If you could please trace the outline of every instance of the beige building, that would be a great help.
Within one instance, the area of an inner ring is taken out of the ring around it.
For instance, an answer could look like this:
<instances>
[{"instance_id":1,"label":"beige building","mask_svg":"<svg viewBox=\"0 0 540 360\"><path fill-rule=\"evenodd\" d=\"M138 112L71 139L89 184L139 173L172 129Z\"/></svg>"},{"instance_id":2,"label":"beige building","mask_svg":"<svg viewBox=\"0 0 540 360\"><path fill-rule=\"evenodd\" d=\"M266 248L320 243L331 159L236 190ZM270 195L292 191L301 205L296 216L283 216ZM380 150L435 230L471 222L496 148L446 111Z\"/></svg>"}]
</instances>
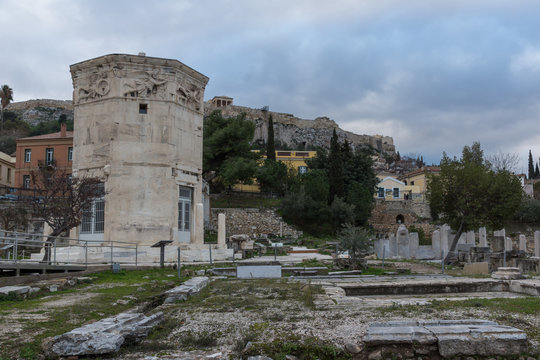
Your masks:
<instances>
[{"instance_id":1,"label":"beige building","mask_svg":"<svg viewBox=\"0 0 540 360\"><path fill-rule=\"evenodd\" d=\"M76 127L73 136L73 175L78 176L97 176L103 180L105 194L103 199L97 200L85 215L79 230L80 239L136 242L142 245L150 245L162 240L171 240L177 244L203 244L202 166L203 98L207 77L176 60L134 55L110 54L72 65L70 69L74 86L73 101Z\"/></svg>"},{"instance_id":2,"label":"beige building","mask_svg":"<svg viewBox=\"0 0 540 360\"><path fill-rule=\"evenodd\" d=\"M15 181L15 176L16 158L2 152L0 152L0 187L14 187Z\"/></svg>"}]
</instances>

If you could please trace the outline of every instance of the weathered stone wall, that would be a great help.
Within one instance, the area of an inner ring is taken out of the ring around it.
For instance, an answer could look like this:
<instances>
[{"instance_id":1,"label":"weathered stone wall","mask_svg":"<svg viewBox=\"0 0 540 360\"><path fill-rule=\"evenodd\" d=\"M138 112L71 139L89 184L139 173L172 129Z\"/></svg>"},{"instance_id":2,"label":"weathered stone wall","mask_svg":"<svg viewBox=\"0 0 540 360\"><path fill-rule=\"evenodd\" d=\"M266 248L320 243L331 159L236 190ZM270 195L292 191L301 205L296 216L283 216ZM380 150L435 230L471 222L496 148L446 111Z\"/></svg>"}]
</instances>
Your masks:
<instances>
[{"instance_id":1,"label":"weathered stone wall","mask_svg":"<svg viewBox=\"0 0 540 360\"><path fill-rule=\"evenodd\" d=\"M430 213L429 204L425 202L418 202L410 200L406 201L383 201L377 200L376 205L369 220L369 224L373 227L376 232L381 233L395 233L398 228L397 218L401 215L403 218L403 223L408 227L412 225L423 228L426 235L429 235L433 230L435 228L426 221L431 220Z\"/></svg>"},{"instance_id":2,"label":"weathered stone wall","mask_svg":"<svg viewBox=\"0 0 540 360\"><path fill-rule=\"evenodd\" d=\"M340 129L336 122L326 117L319 117L314 120L310 120L302 119L286 113L267 112L273 116L275 138L293 148L301 148L306 145L317 147L330 148L330 141L334 128L341 141L348 140L354 147L364 145L368 145L382 152L394 154L395 148L392 138L388 136L376 135L372 136L368 135L360 135ZM266 142L267 138L267 129L268 125L267 114L261 110L241 106L231 105L224 107L216 107L208 100L205 104L205 116L210 114L214 110L219 109L225 117L232 117L244 113L246 114L246 118L254 122L256 126L254 141L260 140Z\"/></svg>"},{"instance_id":3,"label":"weathered stone wall","mask_svg":"<svg viewBox=\"0 0 540 360\"><path fill-rule=\"evenodd\" d=\"M73 120L74 117L72 101L67 100L37 99L20 102L15 102L8 105L7 110L14 112L20 115L23 121L34 126L42 122L53 120L58 120L61 115L66 115L67 120Z\"/></svg>"},{"instance_id":4,"label":"weathered stone wall","mask_svg":"<svg viewBox=\"0 0 540 360\"><path fill-rule=\"evenodd\" d=\"M226 217L226 236L241 234L246 234L250 236L262 234L272 234L279 235L281 225L284 237L288 235L297 238L302 232L284 222L282 218L273 209L243 208L212 208L210 214L209 229L217 232L218 222L218 214L224 213Z\"/></svg>"},{"instance_id":5,"label":"weathered stone wall","mask_svg":"<svg viewBox=\"0 0 540 360\"><path fill-rule=\"evenodd\" d=\"M196 243L203 243L202 164L202 134L203 123L202 100L208 78L176 60L130 55L111 54L72 65L70 69L73 78L76 124L74 134L74 152L73 173L101 177L107 193L105 200L104 241L137 241L141 245L150 245L162 240ZM186 186L192 189L191 204L189 211L190 231L178 231L178 211L179 186Z\"/></svg>"}]
</instances>

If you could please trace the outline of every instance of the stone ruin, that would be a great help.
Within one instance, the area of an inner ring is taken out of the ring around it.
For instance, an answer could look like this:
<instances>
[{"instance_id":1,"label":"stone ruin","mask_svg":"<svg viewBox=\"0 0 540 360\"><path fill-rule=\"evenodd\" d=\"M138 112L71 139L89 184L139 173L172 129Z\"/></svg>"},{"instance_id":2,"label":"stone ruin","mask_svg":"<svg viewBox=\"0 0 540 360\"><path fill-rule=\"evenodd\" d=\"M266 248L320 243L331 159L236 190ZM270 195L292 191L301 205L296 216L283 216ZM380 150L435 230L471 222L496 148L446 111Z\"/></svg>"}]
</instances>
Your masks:
<instances>
[{"instance_id":1,"label":"stone ruin","mask_svg":"<svg viewBox=\"0 0 540 360\"><path fill-rule=\"evenodd\" d=\"M474 263L488 263L490 272L500 267L517 267L523 272L537 272L540 255L540 231L534 232L534 245L532 249L527 247L527 237L521 233L516 247L511 238L506 236L505 230L494 231L493 236L488 244L488 238L486 228L479 228L477 233L473 231L462 233L452 257L458 262L467 264ZM432 245L420 245L418 233L413 232L409 233L405 225L401 224L395 234L390 234L387 238L377 239L374 245L374 249L378 258L395 259L409 259L428 260L441 259L447 255L455 235L448 225L443 225L432 233Z\"/></svg>"}]
</instances>

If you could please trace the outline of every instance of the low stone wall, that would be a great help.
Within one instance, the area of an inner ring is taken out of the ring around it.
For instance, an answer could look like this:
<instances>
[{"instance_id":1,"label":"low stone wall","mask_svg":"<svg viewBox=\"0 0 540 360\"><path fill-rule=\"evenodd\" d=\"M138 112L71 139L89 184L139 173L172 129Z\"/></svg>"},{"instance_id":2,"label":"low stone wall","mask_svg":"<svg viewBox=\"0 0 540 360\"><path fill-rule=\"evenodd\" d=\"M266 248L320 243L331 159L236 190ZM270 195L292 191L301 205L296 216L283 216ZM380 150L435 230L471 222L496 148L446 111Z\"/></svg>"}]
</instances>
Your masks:
<instances>
[{"instance_id":1,"label":"low stone wall","mask_svg":"<svg viewBox=\"0 0 540 360\"><path fill-rule=\"evenodd\" d=\"M387 233L395 233L399 226L397 220L399 216L402 220L402 223L408 227L411 225L422 228L426 236L429 236L435 228L427 222L431 219L429 205L427 202L419 202L411 200L399 201L385 201L377 200L376 205L369 220L369 224L373 227L376 232L384 234Z\"/></svg>"},{"instance_id":2,"label":"low stone wall","mask_svg":"<svg viewBox=\"0 0 540 360\"><path fill-rule=\"evenodd\" d=\"M280 235L280 230L284 236L291 236L296 238L303 233L284 222L282 218L272 209L244 208L213 208L210 213L209 230L217 231L218 214L223 213L226 218L226 236L241 234L246 234L250 236L264 234L271 234Z\"/></svg>"}]
</instances>

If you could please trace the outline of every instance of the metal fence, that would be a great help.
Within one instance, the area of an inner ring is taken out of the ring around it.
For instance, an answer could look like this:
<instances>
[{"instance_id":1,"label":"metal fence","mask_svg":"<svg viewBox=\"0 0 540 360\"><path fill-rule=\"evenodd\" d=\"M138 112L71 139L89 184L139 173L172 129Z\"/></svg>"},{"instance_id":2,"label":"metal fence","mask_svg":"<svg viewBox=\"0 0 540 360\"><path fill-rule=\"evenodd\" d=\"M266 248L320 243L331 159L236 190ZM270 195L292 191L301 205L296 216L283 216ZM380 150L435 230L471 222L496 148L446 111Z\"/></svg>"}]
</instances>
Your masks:
<instances>
[{"instance_id":1,"label":"metal fence","mask_svg":"<svg viewBox=\"0 0 540 360\"><path fill-rule=\"evenodd\" d=\"M27 233L12 231L0 230L0 263L8 262L15 263L47 263L51 265L90 265L121 264L138 265L139 251L137 243L117 241L82 240L63 237L51 237L33 233Z\"/></svg>"}]
</instances>

